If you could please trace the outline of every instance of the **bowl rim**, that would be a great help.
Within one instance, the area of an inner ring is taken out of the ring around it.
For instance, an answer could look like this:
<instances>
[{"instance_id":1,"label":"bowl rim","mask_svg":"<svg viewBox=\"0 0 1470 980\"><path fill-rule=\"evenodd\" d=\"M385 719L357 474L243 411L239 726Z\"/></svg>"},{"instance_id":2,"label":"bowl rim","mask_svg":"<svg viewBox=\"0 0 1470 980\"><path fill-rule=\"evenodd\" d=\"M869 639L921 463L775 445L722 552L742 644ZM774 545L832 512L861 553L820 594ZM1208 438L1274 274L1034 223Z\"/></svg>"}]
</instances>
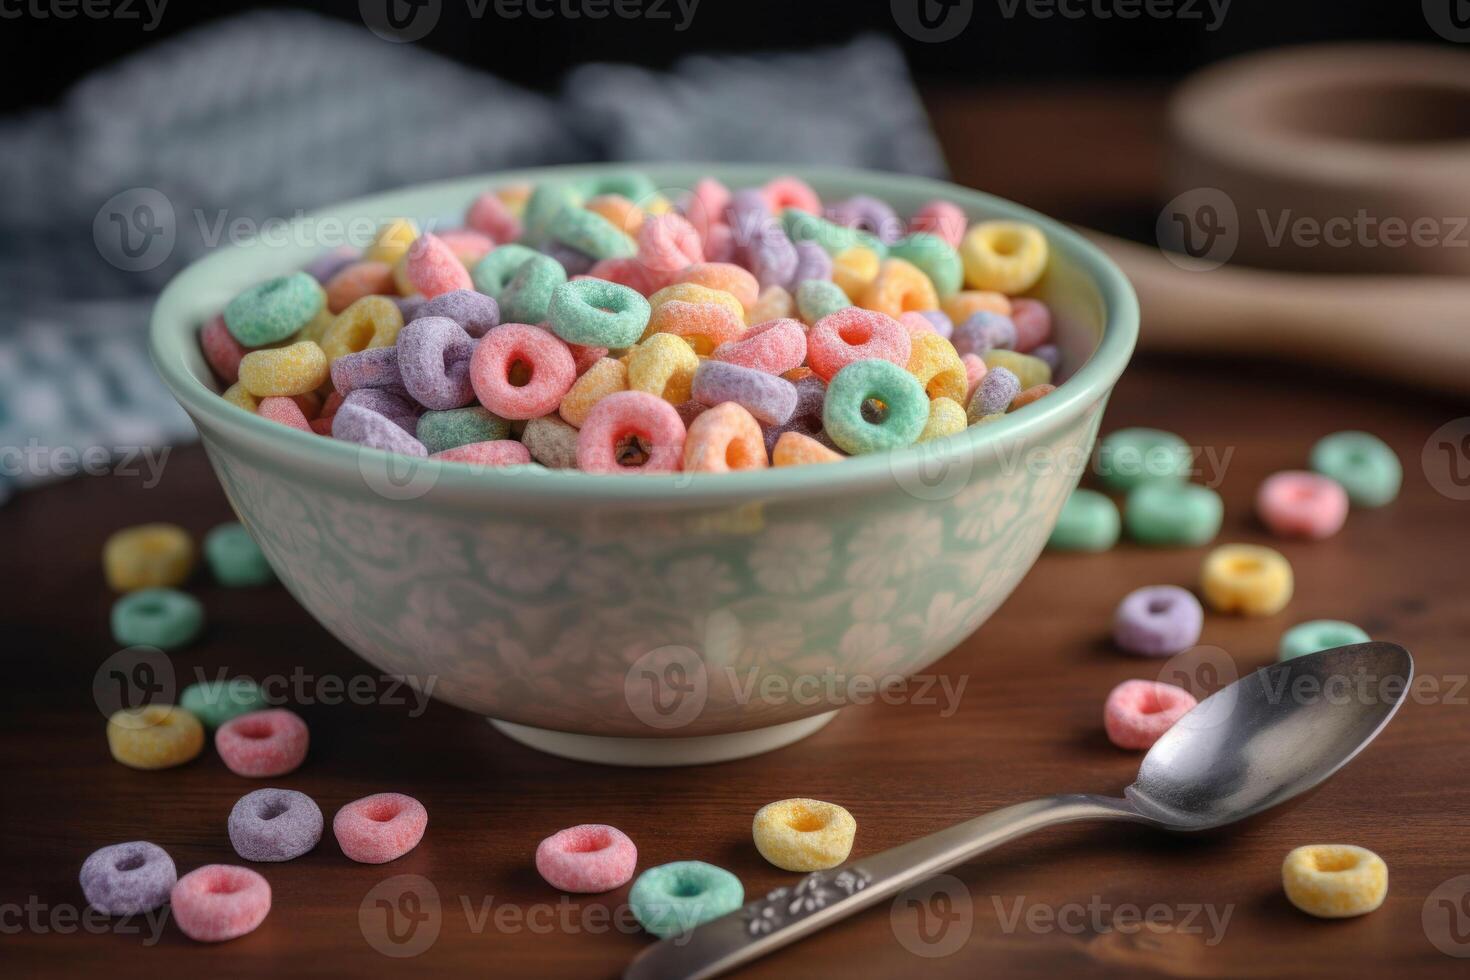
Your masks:
<instances>
[{"instance_id":1,"label":"bowl rim","mask_svg":"<svg viewBox=\"0 0 1470 980\"><path fill-rule=\"evenodd\" d=\"M504 502L574 500L704 505L775 498L829 496L894 480L927 483L924 472L972 461L983 450L994 452L1077 419L1090 405L1106 397L1128 363L1139 333L1139 308L1128 279L1104 252L1066 225L1014 202L943 180L852 168L757 164L619 162L534 167L426 182L333 204L299 215L308 220L340 220L395 211L393 200L404 195L467 194L466 203L475 194L500 185L548 180L571 180L635 171L655 179L686 181L690 174L709 175L730 184L756 184L786 173L814 183L869 183L869 193L881 195L887 190L953 201L969 211L1000 219L1029 221L1042 229L1052 250L1066 255L1098 290L1105 316L1100 340L1082 367L1051 394L995 422L946 437L888 452L849 458L834 466L797 466L730 473L596 474L539 467L486 468L427 458L407 457L282 426L229 403L192 373L181 344L197 335L198 324L183 323L182 297L224 269L238 250L271 247L256 241L231 243L190 264L171 279L154 306L148 333L149 355L168 389L202 431L206 426L298 470L360 481L368 465L377 470L397 466L428 478L431 490Z\"/></svg>"}]
</instances>

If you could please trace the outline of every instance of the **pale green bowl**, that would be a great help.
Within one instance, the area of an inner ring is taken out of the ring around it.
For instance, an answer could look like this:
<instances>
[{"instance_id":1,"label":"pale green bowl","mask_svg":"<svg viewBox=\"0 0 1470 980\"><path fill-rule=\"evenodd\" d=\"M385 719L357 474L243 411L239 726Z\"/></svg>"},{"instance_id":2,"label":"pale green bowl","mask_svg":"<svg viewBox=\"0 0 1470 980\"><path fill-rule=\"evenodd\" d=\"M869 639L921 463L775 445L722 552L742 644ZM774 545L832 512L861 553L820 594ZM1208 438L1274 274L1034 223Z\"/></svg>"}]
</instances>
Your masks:
<instances>
[{"instance_id":1,"label":"pale green bowl","mask_svg":"<svg viewBox=\"0 0 1470 980\"><path fill-rule=\"evenodd\" d=\"M544 470L477 471L457 464L410 460L278 426L223 401L196 344L197 329L244 286L302 266L348 221L401 216L453 226L476 194L500 183L598 177L627 167L587 166L522 171L433 184L334 206L307 217L301 234L225 248L181 273L161 295L151 326L151 352L161 376L195 423L225 492L292 594L342 642L384 671L406 674L447 702L489 716L506 733L550 752L599 761L660 765L732 758L781 745L816 729L844 704L870 698L870 689L926 668L983 623L1031 567L1086 464L1107 396L1129 360L1139 326L1136 299L1120 271L1096 249L1060 224L1009 202L949 184L872 172L799 169L825 199L863 193L884 198L905 215L936 196L955 201L975 218L1019 218L1042 226L1053 249L1049 273L1034 292L1053 307L1069 376L1057 392L999 421L923 446L826 465L749 473L619 477ZM662 188L681 188L710 173L736 188L761 183L786 167L691 165L640 165Z\"/></svg>"}]
</instances>

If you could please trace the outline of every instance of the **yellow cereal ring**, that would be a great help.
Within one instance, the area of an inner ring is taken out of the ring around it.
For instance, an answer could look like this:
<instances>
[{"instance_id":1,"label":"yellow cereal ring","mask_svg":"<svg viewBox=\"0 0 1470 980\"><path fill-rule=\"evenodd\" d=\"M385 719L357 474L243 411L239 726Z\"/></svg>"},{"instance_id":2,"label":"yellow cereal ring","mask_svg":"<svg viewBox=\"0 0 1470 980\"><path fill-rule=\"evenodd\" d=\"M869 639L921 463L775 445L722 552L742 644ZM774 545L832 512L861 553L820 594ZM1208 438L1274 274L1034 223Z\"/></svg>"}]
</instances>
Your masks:
<instances>
[{"instance_id":1,"label":"yellow cereal ring","mask_svg":"<svg viewBox=\"0 0 1470 980\"><path fill-rule=\"evenodd\" d=\"M111 535L104 544L103 553L104 574L109 588L119 592L129 592L146 588L175 587L186 581L195 564L195 548L189 535L179 526L168 523L152 523L125 528Z\"/></svg>"},{"instance_id":2,"label":"yellow cereal ring","mask_svg":"<svg viewBox=\"0 0 1470 980\"><path fill-rule=\"evenodd\" d=\"M712 288L692 282L674 283L657 291L649 297L651 312L656 315L663 304L675 300L693 304L714 303L726 307L743 324L745 320L745 309L737 297L726 291ZM657 332L650 326L649 333Z\"/></svg>"},{"instance_id":3,"label":"yellow cereal ring","mask_svg":"<svg viewBox=\"0 0 1470 980\"><path fill-rule=\"evenodd\" d=\"M846 295L851 297L862 295L879 274L880 258L876 252L863 246L853 246L839 253L833 257L832 281L841 288Z\"/></svg>"},{"instance_id":4,"label":"yellow cereal ring","mask_svg":"<svg viewBox=\"0 0 1470 980\"><path fill-rule=\"evenodd\" d=\"M645 211L627 197L617 194L605 194L592 197L583 205L586 209L598 214L610 223L630 236L635 236L647 217Z\"/></svg>"},{"instance_id":5,"label":"yellow cereal ring","mask_svg":"<svg viewBox=\"0 0 1470 980\"><path fill-rule=\"evenodd\" d=\"M1003 349L992 349L984 353L982 357L987 368L1004 367L1016 374L1022 391L1039 385L1051 383L1052 375L1050 366L1044 361L1034 356Z\"/></svg>"},{"instance_id":6,"label":"yellow cereal ring","mask_svg":"<svg viewBox=\"0 0 1470 980\"><path fill-rule=\"evenodd\" d=\"M755 847L768 862L786 871L807 872L828 869L841 864L850 854L856 830L856 822L850 813L842 806L811 799L795 798L767 804L757 811L752 825Z\"/></svg>"},{"instance_id":7,"label":"yellow cereal ring","mask_svg":"<svg viewBox=\"0 0 1470 980\"><path fill-rule=\"evenodd\" d=\"M660 193L656 193L642 202L642 207L646 214L653 215L667 214L673 212L673 204L667 197Z\"/></svg>"},{"instance_id":8,"label":"yellow cereal ring","mask_svg":"<svg viewBox=\"0 0 1470 980\"><path fill-rule=\"evenodd\" d=\"M760 324L776 319L785 319L793 317L795 309L795 302L790 292L780 286L772 285L761 292L756 302L750 309L748 319L751 324Z\"/></svg>"},{"instance_id":9,"label":"yellow cereal ring","mask_svg":"<svg viewBox=\"0 0 1470 980\"><path fill-rule=\"evenodd\" d=\"M410 278L407 263L407 252L393 264L393 280L395 288L398 294L404 296L410 296L418 292Z\"/></svg>"},{"instance_id":10,"label":"yellow cereal ring","mask_svg":"<svg viewBox=\"0 0 1470 980\"><path fill-rule=\"evenodd\" d=\"M772 450L772 466L781 467L836 462L846 458L840 453L835 451L813 438L796 431L786 431L779 436Z\"/></svg>"},{"instance_id":11,"label":"yellow cereal ring","mask_svg":"<svg viewBox=\"0 0 1470 980\"><path fill-rule=\"evenodd\" d=\"M496 195L512 214L519 218L523 216L526 206L533 191L533 186L528 183L520 183L500 187L495 190Z\"/></svg>"},{"instance_id":12,"label":"yellow cereal ring","mask_svg":"<svg viewBox=\"0 0 1470 980\"><path fill-rule=\"evenodd\" d=\"M919 332L910 336L911 350L906 370L918 379L931 399L946 398L962 404L966 402L968 387L968 375L964 364L952 343L937 333Z\"/></svg>"},{"instance_id":13,"label":"yellow cereal ring","mask_svg":"<svg viewBox=\"0 0 1470 980\"><path fill-rule=\"evenodd\" d=\"M241 383L237 382L225 390L221 395L225 400L253 414L258 411L258 400L246 390Z\"/></svg>"},{"instance_id":14,"label":"yellow cereal ring","mask_svg":"<svg viewBox=\"0 0 1470 980\"><path fill-rule=\"evenodd\" d=\"M1005 316L1012 315L1012 305L1009 298L1000 292L975 290L962 290L942 300L941 309L955 325L961 324L976 312L990 312Z\"/></svg>"},{"instance_id":15,"label":"yellow cereal ring","mask_svg":"<svg viewBox=\"0 0 1470 980\"><path fill-rule=\"evenodd\" d=\"M335 320L335 316L325 302L316 316L291 338L291 342L311 341L320 345L322 338Z\"/></svg>"},{"instance_id":16,"label":"yellow cereal ring","mask_svg":"<svg viewBox=\"0 0 1470 980\"><path fill-rule=\"evenodd\" d=\"M403 325L402 313L392 300L382 296L366 296L357 300L340 313L325 333L320 344L330 363L339 357L366 349L393 346Z\"/></svg>"},{"instance_id":17,"label":"yellow cereal ring","mask_svg":"<svg viewBox=\"0 0 1470 980\"><path fill-rule=\"evenodd\" d=\"M877 276L858 297L858 305L897 318L904 312L939 309L940 303L932 282L926 274L916 266L902 259L887 259L882 262Z\"/></svg>"},{"instance_id":18,"label":"yellow cereal ring","mask_svg":"<svg viewBox=\"0 0 1470 980\"><path fill-rule=\"evenodd\" d=\"M572 385L560 403L559 412L562 420L579 429L594 405L608 395L628 389L628 367L624 362L604 356L586 370Z\"/></svg>"},{"instance_id":19,"label":"yellow cereal ring","mask_svg":"<svg viewBox=\"0 0 1470 980\"><path fill-rule=\"evenodd\" d=\"M373 241L364 252L363 260L382 262L393 267L406 253L410 246L419 236L419 231L413 222L405 218L398 218L387 223L378 232Z\"/></svg>"},{"instance_id":20,"label":"yellow cereal ring","mask_svg":"<svg viewBox=\"0 0 1470 980\"><path fill-rule=\"evenodd\" d=\"M1285 607L1293 594L1294 580L1291 566L1281 554L1269 548L1254 545L1231 544L1218 547L1208 554L1203 563L1201 581L1203 595L1211 607L1220 612L1235 612L1252 616L1272 615Z\"/></svg>"},{"instance_id":21,"label":"yellow cereal ring","mask_svg":"<svg viewBox=\"0 0 1470 980\"><path fill-rule=\"evenodd\" d=\"M920 443L934 439L957 434L965 430L968 425L967 410L958 402L948 397L941 396L931 399L928 421L916 441Z\"/></svg>"},{"instance_id":22,"label":"yellow cereal ring","mask_svg":"<svg viewBox=\"0 0 1470 980\"><path fill-rule=\"evenodd\" d=\"M327 358L321 347L311 341L302 341L281 348L256 350L246 354L239 363L239 382L252 395L256 397L304 395L313 392L325 383L329 375Z\"/></svg>"},{"instance_id":23,"label":"yellow cereal ring","mask_svg":"<svg viewBox=\"0 0 1470 980\"><path fill-rule=\"evenodd\" d=\"M1365 914L1379 908L1386 896L1388 884L1388 870L1384 861L1372 851L1353 845L1307 845L1292 850L1286 857L1282 867L1283 888L1292 904L1307 914L1323 918L1342 918Z\"/></svg>"},{"instance_id":24,"label":"yellow cereal ring","mask_svg":"<svg viewBox=\"0 0 1470 980\"><path fill-rule=\"evenodd\" d=\"M1048 258L1048 243L1039 228L1022 222L995 220L975 224L965 233L959 248L964 268L966 285L972 289L997 291L1009 295L1021 294L1034 286L1046 269Z\"/></svg>"},{"instance_id":25,"label":"yellow cereal ring","mask_svg":"<svg viewBox=\"0 0 1470 980\"><path fill-rule=\"evenodd\" d=\"M199 754L204 744L204 730L198 719L188 711L171 705L150 705L142 708L119 710L110 717L107 726L107 737L111 755L116 761L136 769L149 770L168 768L189 762Z\"/></svg>"},{"instance_id":26,"label":"yellow cereal ring","mask_svg":"<svg viewBox=\"0 0 1470 980\"><path fill-rule=\"evenodd\" d=\"M672 333L659 333L653 335L630 351L626 358L628 389L655 394L676 406L689 400L693 378L701 360L688 343Z\"/></svg>"}]
</instances>

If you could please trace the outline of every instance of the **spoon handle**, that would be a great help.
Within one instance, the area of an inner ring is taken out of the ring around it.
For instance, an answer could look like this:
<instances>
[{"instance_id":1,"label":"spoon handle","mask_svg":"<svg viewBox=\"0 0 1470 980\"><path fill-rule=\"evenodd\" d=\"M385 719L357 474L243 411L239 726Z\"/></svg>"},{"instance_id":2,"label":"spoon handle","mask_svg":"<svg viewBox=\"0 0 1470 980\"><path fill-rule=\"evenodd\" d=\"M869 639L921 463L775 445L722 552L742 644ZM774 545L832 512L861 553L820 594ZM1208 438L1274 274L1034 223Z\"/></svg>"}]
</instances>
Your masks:
<instances>
[{"instance_id":1,"label":"spoon handle","mask_svg":"<svg viewBox=\"0 0 1470 980\"><path fill-rule=\"evenodd\" d=\"M1048 826L1082 820L1145 820L1126 800L1087 795L1060 795L1012 805L835 869L810 873L793 886L780 888L730 914L649 947L632 962L624 975L626 980L689 980L715 976L762 956L892 896L906 888L1013 839Z\"/></svg>"}]
</instances>

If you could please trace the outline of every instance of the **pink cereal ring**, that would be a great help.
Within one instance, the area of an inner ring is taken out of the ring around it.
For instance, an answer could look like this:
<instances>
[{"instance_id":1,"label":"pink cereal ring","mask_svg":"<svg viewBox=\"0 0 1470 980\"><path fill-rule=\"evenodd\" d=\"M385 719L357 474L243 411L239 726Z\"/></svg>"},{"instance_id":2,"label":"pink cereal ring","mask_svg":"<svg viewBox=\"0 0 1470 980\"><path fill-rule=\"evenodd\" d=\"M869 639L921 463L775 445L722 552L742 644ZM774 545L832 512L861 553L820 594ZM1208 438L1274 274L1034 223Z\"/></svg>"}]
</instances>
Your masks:
<instances>
[{"instance_id":1,"label":"pink cereal ring","mask_svg":"<svg viewBox=\"0 0 1470 980\"><path fill-rule=\"evenodd\" d=\"M1049 307L1041 301L1029 298L1013 298L1011 302L1012 308L1011 319L1016 331L1016 339L1012 348L1018 352L1026 353L1049 341L1052 335L1052 316Z\"/></svg>"},{"instance_id":2,"label":"pink cereal ring","mask_svg":"<svg viewBox=\"0 0 1470 980\"><path fill-rule=\"evenodd\" d=\"M905 311L898 316L899 321L912 336L921 333L938 333L933 323L919 311Z\"/></svg>"},{"instance_id":3,"label":"pink cereal ring","mask_svg":"<svg viewBox=\"0 0 1470 980\"><path fill-rule=\"evenodd\" d=\"M1113 689L1106 700L1104 711L1104 724L1108 737L1113 744L1124 749L1148 749L1183 716L1197 704L1196 698L1181 688L1160 682L1134 679L1122 682Z\"/></svg>"},{"instance_id":4,"label":"pink cereal ring","mask_svg":"<svg viewBox=\"0 0 1470 980\"><path fill-rule=\"evenodd\" d=\"M673 212L647 217L637 233L637 258L654 281L665 284L673 280L676 275L689 266L704 261L704 250L699 234L687 219Z\"/></svg>"},{"instance_id":5,"label":"pink cereal ring","mask_svg":"<svg viewBox=\"0 0 1470 980\"><path fill-rule=\"evenodd\" d=\"M226 385L238 382L238 369L241 358L247 353L247 349L237 341L227 328L222 315L215 315L200 331L200 346L205 359L218 379Z\"/></svg>"},{"instance_id":6,"label":"pink cereal ring","mask_svg":"<svg viewBox=\"0 0 1470 980\"><path fill-rule=\"evenodd\" d=\"M536 850L535 863L537 870L548 883L560 891L574 893L597 893L610 891L621 886L631 879L637 863L637 849L629 837L615 827L599 824L584 824L561 830L541 841Z\"/></svg>"},{"instance_id":7,"label":"pink cereal ring","mask_svg":"<svg viewBox=\"0 0 1470 980\"><path fill-rule=\"evenodd\" d=\"M806 332L798 321L791 319L776 319L752 326L742 339L725 343L715 349L711 355L715 359L773 374L782 374L803 364L807 353L807 341Z\"/></svg>"},{"instance_id":8,"label":"pink cereal ring","mask_svg":"<svg viewBox=\"0 0 1470 980\"><path fill-rule=\"evenodd\" d=\"M383 864L402 856L418 845L425 833L428 817L425 807L413 797L397 793L380 793L348 803L338 810L333 819L333 833L344 855L356 862L368 864Z\"/></svg>"},{"instance_id":9,"label":"pink cereal ring","mask_svg":"<svg viewBox=\"0 0 1470 980\"><path fill-rule=\"evenodd\" d=\"M520 237L522 230L521 222L509 209L504 201L493 191L487 191L479 196L471 205L467 212L465 222L468 227L489 237L497 245L513 242Z\"/></svg>"},{"instance_id":10,"label":"pink cereal ring","mask_svg":"<svg viewBox=\"0 0 1470 980\"><path fill-rule=\"evenodd\" d=\"M726 210L731 200L732 194L726 186L712 178L704 178L696 182L683 205L683 214L699 234L708 254L708 242L712 229L724 224Z\"/></svg>"},{"instance_id":11,"label":"pink cereal ring","mask_svg":"<svg viewBox=\"0 0 1470 980\"><path fill-rule=\"evenodd\" d=\"M677 472L681 467L686 431L684 423L677 410L665 400L655 395L639 391L622 391L605 396L593 405L578 433L577 446L577 467L586 472L611 474ZM638 440L640 451L647 456L641 463L626 464L620 456L631 438Z\"/></svg>"},{"instance_id":12,"label":"pink cereal ring","mask_svg":"<svg viewBox=\"0 0 1470 980\"><path fill-rule=\"evenodd\" d=\"M961 360L965 367L967 378L967 402L972 397L987 373L988 368L982 357L973 353L967 353L961 356Z\"/></svg>"},{"instance_id":13,"label":"pink cereal ring","mask_svg":"<svg viewBox=\"0 0 1470 980\"><path fill-rule=\"evenodd\" d=\"M911 223L911 232L925 232L936 235L952 247L958 248L963 238L967 224L967 220L963 210L951 202L940 200L933 200L922 206L914 213Z\"/></svg>"},{"instance_id":14,"label":"pink cereal ring","mask_svg":"<svg viewBox=\"0 0 1470 980\"><path fill-rule=\"evenodd\" d=\"M576 379L576 362L567 344L548 331L528 324L510 323L491 328L477 344L470 364L470 377L475 394L485 408L504 419L531 419L555 412L567 391ZM511 371L519 364L530 372L524 384L517 385Z\"/></svg>"},{"instance_id":15,"label":"pink cereal ring","mask_svg":"<svg viewBox=\"0 0 1470 980\"><path fill-rule=\"evenodd\" d=\"M268 881L256 871L240 866L213 864L200 867L179 878L173 886L170 897L172 916L185 935L198 942L217 942L229 940L250 933L263 922L271 909L272 895Z\"/></svg>"},{"instance_id":16,"label":"pink cereal ring","mask_svg":"<svg viewBox=\"0 0 1470 980\"><path fill-rule=\"evenodd\" d=\"M767 183L762 190L773 213L778 215L787 208L795 208L813 214L822 214L822 206L820 198L814 190L802 180L793 176L777 176Z\"/></svg>"},{"instance_id":17,"label":"pink cereal ring","mask_svg":"<svg viewBox=\"0 0 1470 980\"><path fill-rule=\"evenodd\" d=\"M260 400L256 412L262 417L286 426L303 431L314 431L304 412L295 398L284 396L269 396Z\"/></svg>"},{"instance_id":18,"label":"pink cereal ring","mask_svg":"<svg viewBox=\"0 0 1470 980\"><path fill-rule=\"evenodd\" d=\"M636 258L611 258L598 261L587 272L587 277L601 279L631 288L646 296L650 295L661 287L649 270Z\"/></svg>"},{"instance_id":19,"label":"pink cereal ring","mask_svg":"<svg viewBox=\"0 0 1470 980\"><path fill-rule=\"evenodd\" d=\"M526 446L516 440L503 439L470 443L433 453L430 458L453 462L460 462L482 467L496 467L531 463L531 456Z\"/></svg>"},{"instance_id":20,"label":"pink cereal ring","mask_svg":"<svg viewBox=\"0 0 1470 980\"><path fill-rule=\"evenodd\" d=\"M405 264L408 281L416 291L428 299L450 292L472 289L473 285L469 271L447 244L436 235L425 233L414 241L406 253Z\"/></svg>"},{"instance_id":21,"label":"pink cereal ring","mask_svg":"<svg viewBox=\"0 0 1470 980\"><path fill-rule=\"evenodd\" d=\"M1344 524L1349 508L1349 501L1344 487L1333 479L1313 472L1301 471L1283 471L1270 476L1259 487L1255 502L1258 516L1271 532L1281 537L1326 538L1336 533Z\"/></svg>"},{"instance_id":22,"label":"pink cereal ring","mask_svg":"<svg viewBox=\"0 0 1470 980\"><path fill-rule=\"evenodd\" d=\"M704 239L704 251L706 262L733 262L736 256L737 244L733 229L726 223L721 222L711 225Z\"/></svg>"},{"instance_id":23,"label":"pink cereal ring","mask_svg":"<svg viewBox=\"0 0 1470 980\"><path fill-rule=\"evenodd\" d=\"M476 264L495 247L495 241L489 236L473 229L450 229L439 232L438 236L462 264L469 268Z\"/></svg>"},{"instance_id":24,"label":"pink cereal ring","mask_svg":"<svg viewBox=\"0 0 1470 980\"><path fill-rule=\"evenodd\" d=\"M886 314L857 307L848 307L823 317L812 326L807 338L808 364L817 375L828 381L847 365L857 361L875 359L887 360L902 367L906 367L911 351L910 333L901 323Z\"/></svg>"},{"instance_id":25,"label":"pink cereal ring","mask_svg":"<svg viewBox=\"0 0 1470 980\"><path fill-rule=\"evenodd\" d=\"M309 733L305 722L293 712L285 709L266 709L241 715L220 726L215 735L215 747L224 764L237 775L254 778L279 776L292 772L304 762L309 743Z\"/></svg>"}]
</instances>

